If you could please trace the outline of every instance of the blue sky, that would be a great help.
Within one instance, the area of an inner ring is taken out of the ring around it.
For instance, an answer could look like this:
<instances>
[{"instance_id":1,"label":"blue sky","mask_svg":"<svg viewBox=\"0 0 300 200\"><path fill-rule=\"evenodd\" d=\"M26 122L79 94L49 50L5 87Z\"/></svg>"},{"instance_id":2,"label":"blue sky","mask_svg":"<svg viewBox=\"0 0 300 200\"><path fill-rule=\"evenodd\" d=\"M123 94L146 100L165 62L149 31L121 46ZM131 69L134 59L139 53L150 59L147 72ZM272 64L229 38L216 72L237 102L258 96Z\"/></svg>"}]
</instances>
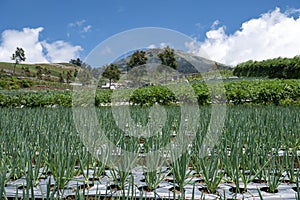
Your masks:
<instances>
[{"instance_id":1,"label":"blue sky","mask_svg":"<svg viewBox=\"0 0 300 200\"><path fill-rule=\"evenodd\" d=\"M205 49L213 59L230 64L235 64L246 59L262 59L278 55L271 52L261 58L250 53L241 59L229 59L238 56L233 52L243 50L243 55L253 50L254 46L244 47L235 47L232 41L242 41L238 33L242 31L241 35L250 34L250 28L256 31L260 28L264 29L261 22L266 22L268 27L265 37L272 32L275 39L280 36L279 31L276 32L276 24L282 25L283 30L287 23L292 29L288 27L294 38L299 24L300 0L188 0L184 1L168 0L153 0L149 1L137 0L88 0L84 1L70 0L52 0L48 1L36 0L0 0L1 9L0 16L1 21L0 26L0 61L9 61L8 55L12 55L15 46L27 46L28 56L28 62L48 62L67 61L73 57L79 56L82 60L100 43L113 35L133 28L150 27L160 27L175 30L194 38L196 41L191 48L194 53L198 53L200 49ZM287 48L280 56L293 56L299 50ZM255 19L260 21L257 26L251 26L251 22L255 23ZM249 35L247 43L260 43L260 41L251 41ZM221 55L226 49L231 48L227 55ZM275 45L273 51L281 47ZM243 34L243 30L248 30L247 34ZM19 38L26 38L26 42ZM294 23L289 23L291 18ZM218 52L219 48L223 52Z\"/></svg>"}]
</instances>

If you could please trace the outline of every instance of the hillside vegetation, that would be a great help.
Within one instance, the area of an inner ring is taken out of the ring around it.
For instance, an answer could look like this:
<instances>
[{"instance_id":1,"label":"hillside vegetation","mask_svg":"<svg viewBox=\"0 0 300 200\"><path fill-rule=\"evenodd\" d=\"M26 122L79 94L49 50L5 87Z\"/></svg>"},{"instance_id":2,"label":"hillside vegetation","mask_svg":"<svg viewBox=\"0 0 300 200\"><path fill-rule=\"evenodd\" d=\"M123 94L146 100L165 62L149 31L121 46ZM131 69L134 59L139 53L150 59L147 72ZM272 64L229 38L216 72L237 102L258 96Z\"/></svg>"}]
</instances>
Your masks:
<instances>
[{"instance_id":1,"label":"hillside vegetation","mask_svg":"<svg viewBox=\"0 0 300 200\"><path fill-rule=\"evenodd\" d=\"M54 87L64 89L70 86L61 83L69 83L75 80L76 74L78 73L79 67L75 65L68 63L39 64L20 64L16 65L15 74L13 74L14 63L0 62L0 89L5 89L5 90L25 88L35 87L37 86L43 88L47 87L52 88Z\"/></svg>"},{"instance_id":2,"label":"hillside vegetation","mask_svg":"<svg viewBox=\"0 0 300 200\"><path fill-rule=\"evenodd\" d=\"M246 62L241 63L236 66L233 71L233 74L240 77L259 77L276 78L295 79L299 79L300 77L300 56L296 56L293 58L280 58L282 57L277 58L260 61L254 61L250 60Z\"/></svg>"},{"instance_id":3,"label":"hillside vegetation","mask_svg":"<svg viewBox=\"0 0 300 200\"><path fill-rule=\"evenodd\" d=\"M17 64L16 67L15 71L15 75L19 77L30 77L33 79L38 79L42 80L42 79L50 81L59 81L59 80L61 76L65 79L67 79L67 74L70 73L72 77L74 77L74 73L77 69L78 71L78 66L68 63L58 63L48 64L45 63L41 64ZM0 62L0 76L3 77L8 77L12 75L13 75L13 71L14 63L2 62Z\"/></svg>"}]
</instances>

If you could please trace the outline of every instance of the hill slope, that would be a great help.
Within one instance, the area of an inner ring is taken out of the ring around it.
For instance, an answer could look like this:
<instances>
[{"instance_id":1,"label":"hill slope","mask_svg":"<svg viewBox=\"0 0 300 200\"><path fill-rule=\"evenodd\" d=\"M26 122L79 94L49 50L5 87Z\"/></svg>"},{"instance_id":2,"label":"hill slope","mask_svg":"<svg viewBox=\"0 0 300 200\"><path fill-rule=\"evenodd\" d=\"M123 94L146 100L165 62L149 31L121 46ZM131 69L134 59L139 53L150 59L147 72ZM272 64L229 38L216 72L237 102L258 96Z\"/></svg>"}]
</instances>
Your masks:
<instances>
[{"instance_id":1,"label":"hill slope","mask_svg":"<svg viewBox=\"0 0 300 200\"><path fill-rule=\"evenodd\" d=\"M202 72L206 72L218 69L226 70L227 69L231 69L230 67L225 65L202 57L196 56L192 54L177 50L176 52L175 50L175 56L178 66L177 70L181 73L188 74ZM145 50L147 58L148 58L147 63L151 63L160 64L160 60L158 56L158 54L163 52L163 49L148 49L150 50ZM121 59L115 62L114 62L122 71L126 71L126 63L130 60L130 56Z\"/></svg>"},{"instance_id":2,"label":"hill slope","mask_svg":"<svg viewBox=\"0 0 300 200\"><path fill-rule=\"evenodd\" d=\"M78 66L72 64L66 63L60 63L46 64L42 63L44 64L17 64L15 71L15 75L19 77L26 77L32 79L40 79L51 81L58 81L61 77L65 79L67 79L67 74L70 73L72 77L73 76L75 71L79 69ZM0 77L9 77L13 75L14 67L14 63L0 62Z\"/></svg>"}]
</instances>

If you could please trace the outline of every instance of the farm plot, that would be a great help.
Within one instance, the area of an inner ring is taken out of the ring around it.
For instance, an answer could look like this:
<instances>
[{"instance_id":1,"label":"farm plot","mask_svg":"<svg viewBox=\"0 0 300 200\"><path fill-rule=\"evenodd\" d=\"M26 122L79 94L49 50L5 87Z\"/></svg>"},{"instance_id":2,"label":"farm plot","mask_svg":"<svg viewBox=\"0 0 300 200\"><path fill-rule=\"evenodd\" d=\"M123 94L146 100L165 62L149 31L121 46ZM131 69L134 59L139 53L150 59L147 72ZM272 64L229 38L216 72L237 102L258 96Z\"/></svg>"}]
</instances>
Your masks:
<instances>
[{"instance_id":1,"label":"farm plot","mask_svg":"<svg viewBox=\"0 0 300 200\"><path fill-rule=\"evenodd\" d=\"M0 199L12 199L16 198L29 199L83 199L88 196L92 199L233 199L300 199L299 179L300 111L300 106L228 106L224 127L221 134L211 144L204 139L210 127L211 111L211 106L199 107L199 119L196 130L180 126L182 113L179 106L162 107L156 112L163 112L165 121L155 133L152 128L142 129L151 121L149 117L150 107L131 106L130 114L133 121L139 129L133 134L131 129L120 128L122 123L126 125L126 121L116 123L111 107L101 107L96 109L98 120L98 129L90 129L85 137L79 134L73 119L72 108L0 108L0 145L1 149L0 172ZM189 140L185 144L186 151L179 152L170 150L169 144L175 144L179 140ZM118 147L119 152L100 148L109 141L113 146ZM122 152L130 152L132 157L121 158ZM190 141L189 134L194 134L194 138ZM186 134L180 136L180 130ZM99 137L99 130L103 132ZM146 156L151 153L155 156Z\"/></svg>"}]
</instances>

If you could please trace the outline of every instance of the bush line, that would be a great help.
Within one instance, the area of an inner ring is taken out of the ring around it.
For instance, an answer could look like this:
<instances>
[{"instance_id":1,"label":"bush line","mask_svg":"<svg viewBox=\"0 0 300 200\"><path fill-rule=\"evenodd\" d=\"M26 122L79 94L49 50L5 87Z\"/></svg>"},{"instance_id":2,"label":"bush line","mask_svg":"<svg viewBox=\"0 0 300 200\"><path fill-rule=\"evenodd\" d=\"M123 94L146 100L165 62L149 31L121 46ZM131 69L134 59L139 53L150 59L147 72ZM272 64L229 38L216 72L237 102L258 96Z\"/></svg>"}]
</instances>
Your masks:
<instances>
[{"instance_id":1,"label":"bush line","mask_svg":"<svg viewBox=\"0 0 300 200\"><path fill-rule=\"evenodd\" d=\"M275 105L300 104L300 82L297 80L281 80L274 79L270 80L248 80L225 82L224 85L226 92L226 96L222 99L226 99L225 103L236 104L270 104ZM161 105L170 105L177 104L181 102L186 102L196 96L199 105L207 105L215 101L211 100L218 98L210 93L208 87L203 83L196 83L192 85L193 92L188 92L187 87L192 88L189 86L175 85L171 87L159 86L152 86L140 88L135 90L129 89L123 89L129 91L124 91L118 95L116 99L126 99L123 94L131 94L129 100L131 104L143 106L153 105L153 104L157 103ZM72 91L51 91L29 92L12 91L10 92L4 92L0 93L0 107L48 107L55 106L72 107ZM112 90L97 90L95 98L95 105L98 106L111 103ZM219 87L218 84L213 84L209 87L217 89L213 87Z\"/></svg>"}]
</instances>

